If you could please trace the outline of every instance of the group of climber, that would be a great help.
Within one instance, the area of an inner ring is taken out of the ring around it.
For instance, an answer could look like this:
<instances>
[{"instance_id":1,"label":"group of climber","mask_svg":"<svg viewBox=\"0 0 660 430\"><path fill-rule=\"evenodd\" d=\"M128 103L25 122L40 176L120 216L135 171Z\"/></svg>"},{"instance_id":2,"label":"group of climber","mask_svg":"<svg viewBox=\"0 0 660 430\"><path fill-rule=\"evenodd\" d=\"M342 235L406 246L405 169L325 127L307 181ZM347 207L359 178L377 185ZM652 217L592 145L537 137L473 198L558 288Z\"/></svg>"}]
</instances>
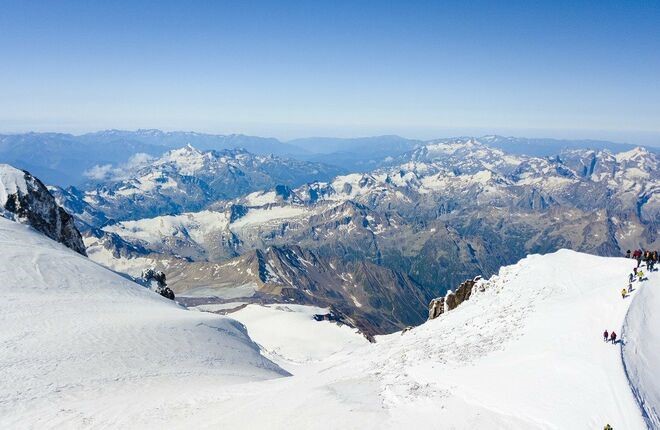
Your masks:
<instances>
[{"instance_id":1,"label":"group of climber","mask_svg":"<svg viewBox=\"0 0 660 430\"><path fill-rule=\"evenodd\" d=\"M603 334L604 342L608 342L608 341L615 345L617 337L617 336L615 332L613 330L610 334L606 329Z\"/></svg>"},{"instance_id":2,"label":"group of climber","mask_svg":"<svg viewBox=\"0 0 660 430\"><path fill-rule=\"evenodd\" d=\"M633 290L633 282L637 279L640 283L644 278L644 273L639 267L635 267L629 275L628 280L628 287L621 290L621 295L624 300ZM611 342L612 344L616 344L617 335L613 330L610 334L606 329L603 334L603 338L605 342Z\"/></svg>"},{"instance_id":3,"label":"group of climber","mask_svg":"<svg viewBox=\"0 0 660 430\"><path fill-rule=\"evenodd\" d=\"M637 262L637 268L639 268L643 260L644 261L649 271L654 271L655 265L659 259L659 254L657 250L653 251L648 250L644 251L642 249L638 249L632 252L629 250L626 251L626 258L634 258Z\"/></svg>"},{"instance_id":4,"label":"group of climber","mask_svg":"<svg viewBox=\"0 0 660 430\"><path fill-rule=\"evenodd\" d=\"M633 282L637 281L640 282L645 281L644 274L640 267L643 260L645 262L646 268L649 272L653 272L655 269L655 265L658 261L658 251L643 251L639 249L631 253L630 249L627 252L625 257L637 260L637 265L629 275L628 280L628 287L621 290L621 294L624 299L633 291ZM617 344L617 335L613 330L610 334L606 329L603 334L603 338L604 342L610 342L613 344ZM613 427L608 423L604 428L604 430L613 430Z\"/></svg>"}]
</instances>

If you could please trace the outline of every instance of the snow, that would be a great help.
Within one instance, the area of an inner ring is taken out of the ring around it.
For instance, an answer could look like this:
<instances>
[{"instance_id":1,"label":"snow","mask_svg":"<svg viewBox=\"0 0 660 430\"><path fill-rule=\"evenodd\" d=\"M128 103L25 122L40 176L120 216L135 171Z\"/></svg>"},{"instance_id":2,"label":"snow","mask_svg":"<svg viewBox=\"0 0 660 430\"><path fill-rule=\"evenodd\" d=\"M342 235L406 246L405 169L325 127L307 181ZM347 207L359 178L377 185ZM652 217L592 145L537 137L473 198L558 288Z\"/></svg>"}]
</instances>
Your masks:
<instances>
[{"instance_id":1,"label":"snow","mask_svg":"<svg viewBox=\"0 0 660 430\"><path fill-rule=\"evenodd\" d=\"M126 274L135 277L139 277L144 269L157 265L157 260L149 257L136 257L132 258L120 257L118 258L113 255L112 251L98 244L98 240L92 236L87 236L83 238L88 257L93 261L116 272Z\"/></svg>"},{"instance_id":2,"label":"snow","mask_svg":"<svg viewBox=\"0 0 660 430\"><path fill-rule=\"evenodd\" d=\"M248 194L245 198L246 203L251 206L264 206L269 204L273 204L277 203L277 194L273 191L266 192L260 191Z\"/></svg>"},{"instance_id":3,"label":"snow","mask_svg":"<svg viewBox=\"0 0 660 430\"><path fill-rule=\"evenodd\" d=\"M172 150L164 154L160 159L156 160L156 165L161 165L170 164L174 165L181 174L190 176L194 175L205 167L205 163L213 154L201 152L188 143L185 147L178 149Z\"/></svg>"},{"instance_id":4,"label":"snow","mask_svg":"<svg viewBox=\"0 0 660 430\"><path fill-rule=\"evenodd\" d=\"M408 332L378 337L372 345L346 326L310 320L311 315L326 310L294 305L248 306L233 314L265 354L294 376L282 378L284 372L263 357L236 321L210 313L187 311L18 224L0 218L0 280L0 324L0 379L13 383L0 385L0 427L187 428L311 428L330 421L335 428L384 429L415 428L598 429L609 423L616 429L642 429L647 428L632 387L651 418L658 411L660 340L657 336L660 275L654 272L625 300L619 294L633 265L630 259L598 257L564 250L552 254L530 256L478 285L469 301L451 311ZM623 335L624 347L603 342L601 333L607 328Z\"/></svg>"},{"instance_id":5,"label":"snow","mask_svg":"<svg viewBox=\"0 0 660 430\"><path fill-rule=\"evenodd\" d=\"M549 255L528 257L516 265L502 269L500 275L486 282L485 292L477 291L469 301L439 318L402 335L398 333L378 338L376 344L342 350L321 361L286 368L294 373L293 377L260 385L258 392L242 393L241 400L214 407L214 416L197 417L197 423L242 428L309 428L320 422L332 421L334 427L375 429L413 427L447 428L566 429L601 428L608 422L616 429L644 429L645 425L623 369L618 346L604 343L600 335L605 328L620 331L630 299L622 300L619 292L631 267L630 260L595 257L568 251L562 251ZM658 288L658 280L653 278L641 288ZM257 406L260 414L250 413Z\"/></svg>"},{"instance_id":6,"label":"snow","mask_svg":"<svg viewBox=\"0 0 660 430\"><path fill-rule=\"evenodd\" d=\"M244 227L266 223L273 220L288 219L308 214L309 210L305 207L291 206L276 206L262 209L250 209L246 215L240 218L231 224L231 227L238 229Z\"/></svg>"},{"instance_id":7,"label":"snow","mask_svg":"<svg viewBox=\"0 0 660 430\"><path fill-rule=\"evenodd\" d=\"M295 370L293 378L268 385L268 393L252 394L250 403L260 405L263 416L241 417L240 425L245 427L306 428L316 422L332 420L334 426L353 428L398 428L407 427L541 429L602 428L608 421L614 428L641 429L645 426L623 370L618 347L601 341L601 333L606 328L620 331L630 299L622 300L619 291L630 269L630 260L601 258L568 251L562 251L545 256L530 256L514 266L502 269L500 275L488 281L484 292L476 292L472 299L454 310L407 333L380 337L377 344L338 353L323 361ZM264 406L266 398L278 398L276 406ZM231 426L240 424L223 416L222 423Z\"/></svg>"},{"instance_id":8,"label":"snow","mask_svg":"<svg viewBox=\"0 0 660 430\"><path fill-rule=\"evenodd\" d=\"M189 308L189 309L193 310L197 310L207 312L220 312L232 310L248 304L244 302L230 302L228 303L220 303L204 304Z\"/></svg>"},{"instance_id":9,"label":"snow","mask_svg":"<svg viewBox=\"0 0 660 430\"><path fill-rule=\"evenodd\" d=\"M633 301L626 317L623 332L625 342L622 355L626 366L626 370L632 384L636 388L635 393L644 409L649 427L656 429L660 428L660 386L658 379L660 360L660 305L660 292L657 281L651 285L647 281L635 284L638 289L637 296ZM654 273L649 276L656 279L660 274Z\"/></svg>"},{"instance_id":10,"label":"snow","mask_svg":"<svg viewBox=\"0 0 660 430\"><path fill-rule=\"evenodd\" d=\"M17 193L26 194L27 192L27 186L24 172L7 164L0 164L0 209L3 209L6 202L9 196Z\"/></svg>"},{"instance_id":11,"label":"snow","mask_svg":"<svg viewBox=\"0 0 660 430\"><path fill-rule=\"evenodd\" d=\"M168 403L162 393L190 393L197 390L189 384L230 384L280 377L286 373L262 356L239 324L230 319L207 313L191 312L98 265L23 225L0 218L0 280L0 327L0 409L0 428L113 427L140 426L139 421L122 421L126 413L146 417Z\"/></svg>"},{"instance_id":12,"label":"snow","mask_svg":"<svg viewBox=\"0 0 660 430\"><path fill-rule=\"evenodd\" d=\"M141 240L151 244L160 244L164 238L174 236L180 232L184 232L195 242L202 243L208 236L221 231L228 226L228 218L224 212L206 211L187 213L179 215L162 216L132 221L125 221L104 228L105 231L116 233L123 238Z\"/></svg>"},{"instance_id":13,"label":"snow","mask_svg":"<svg viewBox=\"0 0 660 430\"><path fill-rule=\"evenodd\" d=\"M645 156L649 155L649 151L642 147L636 147L628 151L622 152L615 154L616 161L620 163L635 160Z\"/></svg>"},{"instance_id":14,"label":"snow","mask_svg":"<svg viewBox=\"0 0 660 430\"><path fill-rule=\"evenodd\" d=\"M329 314L328 309L309 306L288 304L284 305L270 305L264 306L252 304L239 311L232 313L231 317L241 322L247 326L250 337L264 349L269 357L282 366L320 361L344 349L364 345L369 342L354 329L328 321L314 321L313 314Z\"/></svg>"}]
</instances>

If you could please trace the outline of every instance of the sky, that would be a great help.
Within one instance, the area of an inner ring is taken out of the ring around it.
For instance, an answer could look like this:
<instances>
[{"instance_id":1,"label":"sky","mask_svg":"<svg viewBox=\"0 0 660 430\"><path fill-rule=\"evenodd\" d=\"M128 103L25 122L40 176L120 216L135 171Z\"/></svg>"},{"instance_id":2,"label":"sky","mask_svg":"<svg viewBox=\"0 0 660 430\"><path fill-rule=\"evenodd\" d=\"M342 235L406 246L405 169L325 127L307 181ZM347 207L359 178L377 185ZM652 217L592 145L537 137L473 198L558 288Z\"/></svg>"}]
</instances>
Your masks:
<instances>
[{"instance_id":1,"label":"sky","mask_svg":"<svg viewBox=\"0 0 660 430\"><path fill-rule=\"evenodd\" d=\"M660 146L660 1L570 1L316 1L60 1L0 0L0 132L45 131L84 132L110 128L133 129L142 128L264 135L285 139L307 136L352 136L396 134L417 139L466 134L502 134L534 137L599 138Z\"/></svg>"}]
</instances>

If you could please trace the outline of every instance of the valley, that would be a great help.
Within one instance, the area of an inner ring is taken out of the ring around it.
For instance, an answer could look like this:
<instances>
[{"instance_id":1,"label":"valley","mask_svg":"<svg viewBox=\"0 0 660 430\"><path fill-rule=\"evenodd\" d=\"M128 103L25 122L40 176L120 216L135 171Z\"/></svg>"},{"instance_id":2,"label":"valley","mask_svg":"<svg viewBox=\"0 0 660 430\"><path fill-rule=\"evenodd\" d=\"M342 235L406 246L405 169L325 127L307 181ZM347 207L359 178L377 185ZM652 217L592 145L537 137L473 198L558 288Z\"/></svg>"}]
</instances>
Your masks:
<instances>
[{"instance_id":1,"label":"valley","mask_svg":"<svg viewBox=\"0 0 660 430\"><path fill-rule=\"evenodd\" d=\"M171 152L147 167L148 175L110 185L118 189L132 182L131 205L123 204L124 194L112 198L113 220L104 210L110 199L99 200L99 186L84 192L82 200L55 191L58 202L77 217L90 258L114 270L135 276L151 264L167 272L177 296L207 297L209 302L221 302L243 295L246 300L267 303L283 301L321 306L332 305L369 335L386 333L423 322L423 304L475 276L489 276L529 254L553 252L563 248L606 256L623 256L628 248L658 248L657 233L660 217L660 178L657 154L641 148L614 154L607 150L571 149L549 158L510 154L472 137L428 142L369 173L353 173L291 187L272 178L264 188L227 200L183 192L189 201L173 214L140 219L130 208L150 199L163 208L162 199L171 199L170 192L149 184L155 174L166 184L172 174L194 179L197 171L203 172L204 183L225 184L235 176L219 165L235 161L189 147ZM276 169L267 164L269 170L296 170L285 163ZM409 310L392 305L401 301L413 304ZM219 167L204 167L209 159ZM367 319L359 315L371 311ZM185 211L188 206L200 211Z\"/></svg>"}]
</instances>

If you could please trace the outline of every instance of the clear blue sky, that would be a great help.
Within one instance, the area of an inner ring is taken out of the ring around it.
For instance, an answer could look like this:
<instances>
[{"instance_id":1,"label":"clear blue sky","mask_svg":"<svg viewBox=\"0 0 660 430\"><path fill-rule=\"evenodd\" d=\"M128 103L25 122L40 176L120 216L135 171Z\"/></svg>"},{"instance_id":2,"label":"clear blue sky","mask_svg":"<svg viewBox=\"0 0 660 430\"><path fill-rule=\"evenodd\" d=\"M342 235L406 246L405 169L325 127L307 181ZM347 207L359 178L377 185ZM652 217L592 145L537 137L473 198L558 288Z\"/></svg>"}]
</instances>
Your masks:
<instances>
[{"instance_id":1,"label":"clear blue sky","mask_svg":"<svg viewBox=\"0 0 660 430\"><path fill-rule=\"evenodd\" d=\"M413 137L490 133L545 136L611 138L638 143L660 143L660 0L574 1L293 1L0 1L0 131L49 130L79 132L108 128L154 128L259 134L285 138L312 135L340 136L395 133Z\"/></svg>"}]
</instances>

